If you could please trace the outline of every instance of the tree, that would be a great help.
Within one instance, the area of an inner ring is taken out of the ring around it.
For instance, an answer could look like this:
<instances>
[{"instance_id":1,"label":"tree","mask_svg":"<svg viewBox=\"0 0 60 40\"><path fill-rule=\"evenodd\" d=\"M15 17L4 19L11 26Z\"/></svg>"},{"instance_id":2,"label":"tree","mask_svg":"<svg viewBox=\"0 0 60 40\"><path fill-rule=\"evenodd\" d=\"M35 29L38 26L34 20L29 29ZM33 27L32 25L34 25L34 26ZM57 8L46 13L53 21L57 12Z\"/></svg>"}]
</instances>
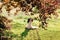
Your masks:
<instances>
[{"instance_id":1,"label":"tree","mask_svg":"<svg viewBox=\"0 0 60 40\"><path fill-rule=\"evenodd\" d=\"M53 14L57 16L58 16L56 12L55 14L55 10L57 9L57 4L58 4L57 0L22 0L24 1L20 0L15 0L12 2L16 4L14 1L19 2L17 3L21 6L22 10L26 11L30 11L33 7L36 7L37 8L39 12L39 16L42 24L43 25L42 28L45 24L47 27L47 23L46 20L49 16L49 15ZM31 7L30 8L30 6L31 6Z\"/></svg>"}]
</instances>

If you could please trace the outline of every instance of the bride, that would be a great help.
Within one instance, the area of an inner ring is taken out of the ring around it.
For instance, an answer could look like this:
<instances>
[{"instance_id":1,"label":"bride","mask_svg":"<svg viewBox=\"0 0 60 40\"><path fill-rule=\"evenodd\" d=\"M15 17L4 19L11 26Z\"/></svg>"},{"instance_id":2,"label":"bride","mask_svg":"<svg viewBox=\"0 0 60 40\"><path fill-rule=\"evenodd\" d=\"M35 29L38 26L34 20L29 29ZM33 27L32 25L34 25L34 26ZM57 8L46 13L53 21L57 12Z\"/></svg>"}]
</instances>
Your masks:
<instances>
[{"instance_id":1,"label":"bride","mask_svg":"<svg viewBox=\"0 0 60 40\"><path fill-rule=\"evenodd\" d=\"M27 22L28 23L26 27L28 29L37 29L39 27L33 26L32 25L33 19L31 18L29 18Z\"/></svg>"}]
</instances>

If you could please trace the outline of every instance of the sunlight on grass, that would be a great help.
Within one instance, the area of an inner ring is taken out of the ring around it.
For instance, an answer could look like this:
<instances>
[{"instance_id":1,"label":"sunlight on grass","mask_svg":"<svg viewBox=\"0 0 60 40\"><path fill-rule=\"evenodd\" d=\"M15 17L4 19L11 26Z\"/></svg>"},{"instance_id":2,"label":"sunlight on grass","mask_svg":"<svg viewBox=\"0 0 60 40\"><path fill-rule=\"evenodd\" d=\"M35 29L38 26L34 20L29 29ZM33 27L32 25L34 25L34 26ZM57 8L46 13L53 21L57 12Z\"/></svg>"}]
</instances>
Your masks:
<instances>
[{"instance_id":1,"label":"sunlight on grass","mask_svg":"<svg viewBox=\"0 0 60 40\"><path fill-rule=\"evenodd\" d=\"M20 13L22 14L17 14L19 15L11 17L13 20L12 25L12 29L10 30L11 32L12 33L6 32L6 36L11 36L12 38L12 40L60 40L60 19L54 19L54 16L52 19L48 20L46 21L48 21L48 25L47 30L42 29L42 27L41 27L37 30L38 29L34 30L29 30L25 29L25 27L27 23L27 19L31 17L33 18L37 15L28 16L30 15L23 15L23 12ZM34 26L39 26L39 22L40 23L38 20L34 20L32 24Z\"/></svg>"}]
</instances>

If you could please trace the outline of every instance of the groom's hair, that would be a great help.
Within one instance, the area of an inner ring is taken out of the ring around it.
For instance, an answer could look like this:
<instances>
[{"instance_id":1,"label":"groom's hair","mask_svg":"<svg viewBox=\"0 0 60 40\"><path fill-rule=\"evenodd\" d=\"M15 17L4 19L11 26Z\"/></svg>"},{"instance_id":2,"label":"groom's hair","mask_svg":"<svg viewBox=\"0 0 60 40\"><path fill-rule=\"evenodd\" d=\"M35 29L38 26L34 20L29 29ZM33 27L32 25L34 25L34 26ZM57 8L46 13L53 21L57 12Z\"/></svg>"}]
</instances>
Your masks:
<instances>
[{"instance_id":1,"label":"groom's hair","mask_svg":"<svg viewBox=\"0 0 60 40\"><path fill-rule=\"evenodd\" d=\"M28 23L30 22L30 19L33 23L33 19L32 18L28 18L27 24Z\"/></svg>"}]
</instances>

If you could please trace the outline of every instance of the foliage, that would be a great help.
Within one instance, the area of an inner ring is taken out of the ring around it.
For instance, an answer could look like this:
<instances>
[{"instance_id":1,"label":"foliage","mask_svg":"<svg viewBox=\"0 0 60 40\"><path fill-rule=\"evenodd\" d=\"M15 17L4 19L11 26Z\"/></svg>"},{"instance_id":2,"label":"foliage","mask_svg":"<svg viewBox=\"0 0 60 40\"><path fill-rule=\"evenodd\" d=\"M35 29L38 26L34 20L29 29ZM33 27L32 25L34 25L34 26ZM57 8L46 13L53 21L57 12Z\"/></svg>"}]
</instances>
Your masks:
<instances>
[{"instance_id":1,"label":"foliage","mask_svg":"<svg viewBox=\"0 0 60 40\"><path fill-rule=\"evenodd\" d=\"M28 30L28 29L25 29L25 27L27 23L27 19L31 17L33 18L35 18L36 15L34 16L34 15L25 15L24 12L21 12L17 16L12 16L12 17L10 16L12 19L14 21L11 23L12 24L11 30L6 30L4 31L4 36L6 36L12 38L12 40L60 40L60 19L54 19L52 18L52 19L48 20L48 27L47 28L48 30L45 30L41 28L41 25L40 28L38 30L37 29L36 30ZM43 7L42 8L38 8L42 6L40 5L40 1L38 1L38 0L34 1L34 2L32 6L34 7L34 6L37 6L37 7L35 7L35 9L34 9L34 14L35 12L38 12L38 9L41 12L42 10L41 9L43 8L45 9L46 8L46 5L45 4L43 6L45 6L45 8ZM35 20L33 21L32 25L34 25L34 26L39 26L39 23L41 23L38 20ZM5 11L3 11L3 15L5 15L6 17L7 13ZM37 6L38 3L40 6ZM48 7L49 7L49 4L47 4ZM42 5L43 1L41 2ZM32 0L30 2L33 2ZM22 4L24 4L24 2ZM54 5L53 7L55 7ZM50 1L48 0L48 1ZM33 6L33 5L35 5ZM3 34L1 33L3 35ZM20 1L21 2L21 1ZM36 3L35 3L36 2ZM24 6L23 7L24 7ZM55 9L55 8L54 9ZM45 11L46 11L46 10ZM45 13L45 12L44 13ZM5 13L6 13L6 14ZM41 13L42 14L42 13ZM44 14L43 14L44 15ZM52 17L53 17L53 16ZM9 17L8 18L9 18ZM37 33L38 32L38 33Z\"/></svg>"},{"instance_id":2,"label":"foliage","mask_svg":"<svg viewBox=\"0 0 60 40\"><path fill-rule=\"evenodd\" d=\"M38 13L38 11L37 6L36 6L32 8L33 13Z\"/></svg>"}]
</instances>

